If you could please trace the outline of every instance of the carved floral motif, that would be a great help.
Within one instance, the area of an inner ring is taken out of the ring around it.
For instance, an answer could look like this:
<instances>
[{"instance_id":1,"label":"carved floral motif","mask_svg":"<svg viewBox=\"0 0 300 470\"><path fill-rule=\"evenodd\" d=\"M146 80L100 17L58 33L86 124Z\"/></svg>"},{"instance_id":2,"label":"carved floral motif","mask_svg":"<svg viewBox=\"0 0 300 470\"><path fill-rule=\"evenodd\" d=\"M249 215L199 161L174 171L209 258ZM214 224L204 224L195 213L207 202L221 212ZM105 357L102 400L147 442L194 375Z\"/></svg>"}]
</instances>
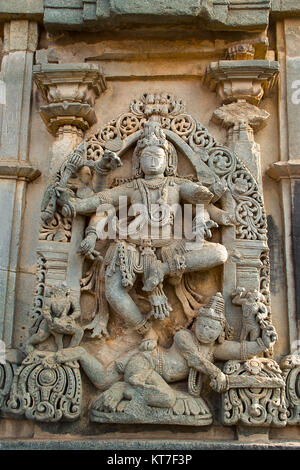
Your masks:
<instances>
[{"instance_id":1,"label":"carved floral motif","mask_svg":"<svg viewBox=\"0 0 300 470\"><path fill-rule=\"evenodd\" d=\"M13 416L20 417L24 415L27 419L43 422L73 421L80 417L82 392L81 385L81 379L78 363L74 362L62 364L57 364L53 356L40 357L35 354L27 357L16 371L12 387L10 396L4 407L5 411Z\"/></svg>"},{"instance_id":2,"label":"carved floral motif","mask_svg":"<svg viewBox=\"0 0 300 470\"><path fill-rule=\"evenodd\" d=\"M243 363L238 361L228 361L223 368L223 372L229 375L230 381L230 389L223 394L222 399L222 417L224 424L228 425L239 424L244 424L250 426L276 426L281 427L287 425L287 411L285 403L285 398L284 383L279 366L274 360L261 358L253 358Z\"/></svg>"}]
</instances>

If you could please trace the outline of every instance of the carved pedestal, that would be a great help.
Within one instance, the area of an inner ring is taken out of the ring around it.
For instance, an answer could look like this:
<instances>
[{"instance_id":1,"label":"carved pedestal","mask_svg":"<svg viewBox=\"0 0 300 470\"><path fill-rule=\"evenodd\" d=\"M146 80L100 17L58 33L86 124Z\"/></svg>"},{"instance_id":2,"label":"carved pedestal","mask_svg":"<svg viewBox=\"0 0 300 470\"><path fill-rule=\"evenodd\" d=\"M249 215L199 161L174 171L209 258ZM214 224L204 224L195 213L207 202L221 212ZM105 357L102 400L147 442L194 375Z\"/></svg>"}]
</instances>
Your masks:
<instances>
[{"instance_id":1,"label":"carved pedestal","mask_svg":"<svg viewBox=\"0 0 300 470\"><path fill-rule=\"evenodd\" d=\"M287 423L287 409L285 403L285 386L279 366L275 361L269 359L255 358L242 363L238 361L228 361L225 365L223 371L228 374L229 384L229 390L222 395L222 420L225 425L268 426L284 427Z\"/></svg>"},{"instance_id":2,"label":"carved pedestal","mask_svg":"<svg viewBox=\"0 0 300 470\"><path fill-rule=\"evenodd\" d=\"M25 359L15 372L14 378L9 397L5 402L2 410L5 415L19 418L24 417L28 419L43 422L72 421L80 418L81 411L82 389L80 372L78 363L74 362L62 364L57 364L53 354L43 355L43 353L30 355Z\"/></svg>"},{"instance_id":3,"label":"carved pedestal","mask_svg":"<svg viewBox=\"0 0 300 470\"><path fill-rule=\"evenodd\" d=\"M90 411L90 421L100 423L122 423L160 424L179 425L206 426L212 424L214 418L202 398L192 398L188 393L178 392L176 404L173 408L161 408L146 405L144 397L145 392L140 389L132 387L128 392L131 400L120 402L120 411L112 412L107 412L101 411L101 404L99 407L99 400L93 405Z\"/></svg>"},{"instance_id":4,"label":"carved pedestal","mask_svg":"<svg viewBox=\"0 0 300 470\"><path fill-rule=\"evenodd\" d=\"M300 425L300 355L289 355L284 358L281 362L281 366L283 373L283 377L285 381L285 388L287 407L287 412L288 424L293 425Z\"/></svg>"}]
</instances>

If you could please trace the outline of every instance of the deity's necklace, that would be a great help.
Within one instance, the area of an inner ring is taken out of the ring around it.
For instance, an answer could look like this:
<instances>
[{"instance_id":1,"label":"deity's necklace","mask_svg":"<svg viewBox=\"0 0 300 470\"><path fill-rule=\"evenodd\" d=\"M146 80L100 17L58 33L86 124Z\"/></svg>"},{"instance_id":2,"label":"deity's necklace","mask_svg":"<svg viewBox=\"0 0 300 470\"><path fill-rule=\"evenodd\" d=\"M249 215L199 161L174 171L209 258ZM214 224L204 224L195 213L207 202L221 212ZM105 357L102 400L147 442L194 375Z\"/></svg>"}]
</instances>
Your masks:
<instances>
[{"instance_id":1,"label":"deity's necklace","mask_svg":"<svg viewBox=\"0 0 300 470\"><path fill-rule=\"evenodd\" d=\"M168 195L169 178L167 177L162 179L162 181L156 182L152 182L147 180L139 179L137 181L141 196L143 205L147 208L147 213L149 221L153 223L158 223L162 226L170 222L170 210L166 215L166 210ZM159 198L156 205L152 204L152 199L150 189L159 189Z\"/></svg>"}]
</instances>

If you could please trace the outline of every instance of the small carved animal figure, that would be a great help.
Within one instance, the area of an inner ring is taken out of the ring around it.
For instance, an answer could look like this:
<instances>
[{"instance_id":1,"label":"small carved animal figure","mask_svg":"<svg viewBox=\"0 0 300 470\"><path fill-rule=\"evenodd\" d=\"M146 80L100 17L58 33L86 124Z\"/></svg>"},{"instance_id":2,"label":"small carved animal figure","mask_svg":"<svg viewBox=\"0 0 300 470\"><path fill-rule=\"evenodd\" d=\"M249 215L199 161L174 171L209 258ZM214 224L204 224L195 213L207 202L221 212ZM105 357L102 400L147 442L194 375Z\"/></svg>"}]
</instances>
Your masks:
<instances>
[{"instance_id":1,"label":"small carved animal figure","mask_svg":"<svg viewBox=\"0 0 300 470\"><path fill-rule=\"evenodd\" d=\"M232 303L236 305L242 305L242 328L240 338L241 341L247 340L249 334L250 341L254 341L260 337L261 331L264 327L265 321L268 315L268 311L265 303L265 299L264 295L257 290L250 291L246 292L245 288L238 288L232 295Z\"/></svg>"},{"instance_id":2,"label":"small carved animal figure","mask_svg":"<svg viewBox=\"0 0 300 470\"><path fill-rule=\"evenodd\" d=\"M49 304L45 307L42 314L43 318L40 323L37 332L29 337L27 341L26 348L27 353L34 351L35 345L40 344L47 340L51 335L53 336L58 350L63 349L63 336L66 335L72 336L69 347L74 347L79 345L85 331L75 322L81 314L80 306L75 304L75 303L70 297L70 290L65 286L60 287L52 286L50 292L49 291L50 300Z\"/></svg>"}]
</instances>

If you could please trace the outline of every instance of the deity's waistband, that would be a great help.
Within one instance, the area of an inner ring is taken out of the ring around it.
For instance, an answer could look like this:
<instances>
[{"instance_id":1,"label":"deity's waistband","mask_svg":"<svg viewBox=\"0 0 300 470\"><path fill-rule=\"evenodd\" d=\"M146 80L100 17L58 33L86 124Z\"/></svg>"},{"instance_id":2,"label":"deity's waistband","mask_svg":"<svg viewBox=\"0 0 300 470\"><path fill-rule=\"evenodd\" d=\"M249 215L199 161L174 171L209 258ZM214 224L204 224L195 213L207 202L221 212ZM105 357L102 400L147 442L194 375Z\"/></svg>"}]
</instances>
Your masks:
<instances>
[{"instance_id":1,"label":"deity's waistband","mask_svg":"<svg viewBox=\"0 0 300 470\"><path fill-rule=\"evenodd\" d=\"M132 244L138 246L149 246L154 248L158 248L170 245L179 240L167 238L169 239L155 239L151 238L145 239L135 239L128 237L126 240L127 243Z\"/></svg>"}]
</instances>

